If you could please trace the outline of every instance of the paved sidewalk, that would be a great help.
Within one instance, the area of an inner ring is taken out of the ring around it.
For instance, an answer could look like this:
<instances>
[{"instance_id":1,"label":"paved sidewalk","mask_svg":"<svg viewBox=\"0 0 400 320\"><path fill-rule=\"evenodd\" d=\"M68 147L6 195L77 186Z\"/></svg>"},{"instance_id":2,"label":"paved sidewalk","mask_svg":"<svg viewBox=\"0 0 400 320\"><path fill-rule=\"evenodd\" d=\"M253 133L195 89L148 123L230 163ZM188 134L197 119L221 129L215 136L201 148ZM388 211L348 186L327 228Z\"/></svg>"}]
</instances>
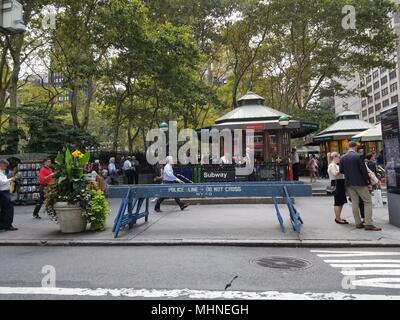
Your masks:
<instances>
[{"instance_id":1,"label":"paved sidewalk","mask_svg":"<svg viewBox=\"0 0 400 320\"><path fill-rule=\"evenodd\" d=\"M132 230L121 230L119 239L114 239L111 229L120 201L116 199L111 200L111 206L113 214L109 217L107 229L103 232L87 232L79 234L61 234L58 230L58 225L49 219L47 215L42 214L43 219L39 220L32 219L32 213L33 207L16 207L15 224L20 230L15 232L0 232L0 245L37 244L60 245L142 245L146 244L161 245L192 244L282 246L369 246L383 246L387 245L400 246L400 229L389 224L387 208L374 208L374 215L375 223L384 229L380 232L370 232L354 228L350 204L345 207L343 217L349 221L351 225L339 225L334 222L333 205L333 199L329 197L315 197L311 198L297 198L296 207L300 213L305 223L300 237L291 227L287 209L284 205L280 205L281 211L284 217L286 226L286 234L280 231L273 205L263 204L209 205L193 205L183 212L173 205L163 205L163 213L157 213L152 210L147 224L142 218Z\"/></svg>"}]
</instances>

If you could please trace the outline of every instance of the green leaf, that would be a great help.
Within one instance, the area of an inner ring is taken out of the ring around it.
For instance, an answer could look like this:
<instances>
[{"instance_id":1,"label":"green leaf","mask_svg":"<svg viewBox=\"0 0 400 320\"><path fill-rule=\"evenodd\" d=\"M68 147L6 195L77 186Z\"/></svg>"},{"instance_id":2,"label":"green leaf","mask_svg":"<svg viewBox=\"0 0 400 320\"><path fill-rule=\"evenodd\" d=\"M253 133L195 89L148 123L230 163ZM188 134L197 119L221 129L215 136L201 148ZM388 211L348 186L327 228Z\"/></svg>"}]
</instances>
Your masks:
<instances>
[{"instance_id":1,"label":"green leaf","mask_svg":"<svg viewBox=\"0 0 400 320\"><path fill-rule=\"evenodd\" d=\"M64 162L64 157L59 151L56 158L55 157L55 162L58 166L62 166Z\"/></svg>"},{"instance_id":2,"label":"green leaf","mask_svg":"<svg viewBox=\"0 0 400 320\"><path fill-rule=\"evenodd\" d=\"M90 152L86 152L88 153L85 153L81 159L79 159L80 164L83 168L86 164L88 164L90 160Z\"/></svg>"},{"instance_id":3,"label":"green leaf","mask_svg":"<svg viewBox=\"0 0 400 320\"><path fill-rule=\"evenodd\" d=\"M71 176L73 163L73 159L71 153L69 149L67 149L65 153L65 163L66 171L68 176Z\"/></svg>"}]
</instances>

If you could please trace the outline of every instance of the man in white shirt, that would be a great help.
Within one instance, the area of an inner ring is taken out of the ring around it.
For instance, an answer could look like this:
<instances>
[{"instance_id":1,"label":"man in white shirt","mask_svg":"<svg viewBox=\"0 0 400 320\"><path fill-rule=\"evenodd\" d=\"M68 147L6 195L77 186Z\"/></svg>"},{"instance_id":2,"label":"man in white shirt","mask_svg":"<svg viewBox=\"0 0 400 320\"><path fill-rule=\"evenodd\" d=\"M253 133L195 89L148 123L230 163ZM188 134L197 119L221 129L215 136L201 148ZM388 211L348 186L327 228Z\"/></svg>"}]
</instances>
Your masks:
<instances>
[{"instance_id":1,"label":"man in white shirt","mask_svg":"<svg viewBox=\"0 0 400 320\"><path fill-rule=\"evenodd\" d=\"M167 159L167 163L164 168L163 173L163 183L183 183L183 181L178 178L174 175L173 168L173 164L174 164L172 156L168 156ZM187 205L189 204L182 203L179 198L175 198L175 201L179 206L182 211L189 206ZM155 206L155 211L157 212L161 212L160 208L161 204L165 199L166 198L159 198Z\"/></svg>"},{"instance_id":2,"label":"man in white shirt","mask_svg":"<svg viewBox=\"0 0 400 320\"><path fill-rule=\"evenodd\" d=\"M129 155L124 162L123 165L123 171L126 178L127 185L128 184L133 184L133 170L131 161L131 157Z\"/></svg>"},{"instance_id":3,"label":"man in white shirt","mask_svg":"<svg viewBox=\"0 0 400 320\"><path fill-rule=\"evenodd\" d=\"M14 181L14 177L12 178L8 178L5 172L9 164L7 160L1 159L0 162L0 230L9 231L14 231L19 230L12 225L14 216L14 207L10 197L10 182Z\"/></svg>"},{"instance_id":4,"label":"man in white shirt","mask_svg":"<svg viewBox=\"0 0 400 320\"><path fill-rule=\"evenodd\" d=\"M291 152L290 159L292 166L293 180L295 181L299 181L299 171L300 165L299 156L297 152L297 148L295 147L293 147Z\"/></svg>"}]
</instances>

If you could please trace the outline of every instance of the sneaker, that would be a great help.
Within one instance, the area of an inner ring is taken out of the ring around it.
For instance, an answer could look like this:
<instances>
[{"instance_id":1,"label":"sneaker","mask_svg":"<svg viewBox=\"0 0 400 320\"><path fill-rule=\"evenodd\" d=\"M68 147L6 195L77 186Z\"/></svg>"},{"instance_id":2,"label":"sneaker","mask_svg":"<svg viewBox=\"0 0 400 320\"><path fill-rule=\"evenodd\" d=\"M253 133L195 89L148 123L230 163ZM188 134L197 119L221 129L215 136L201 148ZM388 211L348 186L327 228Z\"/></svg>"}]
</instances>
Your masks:
<instances>
[{"instance_id":1,"label":"sneaker","mask_svg":"<svg viewBox=\"0 0 400 320\"><path fill-rule=\"evenodd\" d=\"M33 215L33 218L36 219L40 219L42 218L38 215Z\"/></svg>"},{"instance_id":2,"label":"sneaker","mask_svg":"<svg viewBox=\"0 0 400 320\"><path fill-rule=\"evenodd\" d=\"M180 207L182 211L190 205L188 204L184 204Z\"/></svg>"},{"instance_id":3,"label":"sneaker","mask_svg":"<svg viewBox=\"0 0 400 320\"><path fill-rule=\"evenodd\" d=\"M157 208L153 209L157 212L162 212L161 209Z\"/></svg>"}]
</instances>

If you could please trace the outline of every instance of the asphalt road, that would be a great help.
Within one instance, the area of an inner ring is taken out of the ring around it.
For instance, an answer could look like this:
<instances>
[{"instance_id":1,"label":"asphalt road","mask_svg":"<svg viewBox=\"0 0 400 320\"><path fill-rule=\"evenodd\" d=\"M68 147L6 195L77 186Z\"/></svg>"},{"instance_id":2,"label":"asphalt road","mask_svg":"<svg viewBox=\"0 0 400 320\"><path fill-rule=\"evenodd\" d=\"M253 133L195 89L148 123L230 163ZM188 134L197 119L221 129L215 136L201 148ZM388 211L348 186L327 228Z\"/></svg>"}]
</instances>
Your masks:
<instances>
[{"instance_id":1,"label":"asphalt road","mask_svg":"<svg viewBox=\"0 0 400 320\"><path fill-rule=\"evenodd\" d=\"M349 299L360 298L387 299L400 298L400 249L338 249L271 248L220 247L0 247L0 299L106 299L123 298L146 299L150 298L165 299L173 298L182 299L193 298L310 299ZM260 265L256 262L273 263L268 267ZM288 262L284 258L295 258Z\"/></svg>"}]
</instances>

